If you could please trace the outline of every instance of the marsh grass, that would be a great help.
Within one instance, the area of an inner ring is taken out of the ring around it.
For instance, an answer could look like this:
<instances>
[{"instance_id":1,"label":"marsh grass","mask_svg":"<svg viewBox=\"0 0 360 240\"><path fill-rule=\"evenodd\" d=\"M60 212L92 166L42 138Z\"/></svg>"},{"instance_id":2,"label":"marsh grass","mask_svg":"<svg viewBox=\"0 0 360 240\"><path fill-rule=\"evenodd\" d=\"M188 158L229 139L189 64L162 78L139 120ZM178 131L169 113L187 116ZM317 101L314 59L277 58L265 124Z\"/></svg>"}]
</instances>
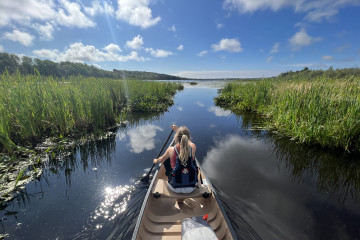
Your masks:
<instances>
[{"instance_id":1,"label":"marsh grass","mask_svg":"<svg viewBox=\"0 0 360 240\"><path fill-rule=\"evenodd\" d=\"M51 77L45 77L38 75L24 75L16 74L10 75L5 73L0 78L0 150L11 149L14 143L24 143L31 146L45 137L54 136L71 136L105 129L114 125L116 121L123 120L127 116L126 112L141 112L164 111L173 103L171 98L179 87L179 84L162 82L134 80L129 81L121 80L92 78L79 76L59 79Z\"/></svg>"},{"instance_id":2,"label":"marsh grass","mask_svg":"<svg viewBox=\"0 0 360 240\"><path fill-rule=\"evenodd\" d=\"M275 131L304 143L311 144L320 144L321 146L335 148L342 148L347 151L360 151L360 76L347 76L336 77L332 78L325 76L318 76L311 79L295 77L291 79L266 79L246 84L240 82L236 82L226 85L221 94L215 99L216 105L225 106L234 111L255 111L264 116L267 120L270 127Z\"/></svg>"}]
</instances>

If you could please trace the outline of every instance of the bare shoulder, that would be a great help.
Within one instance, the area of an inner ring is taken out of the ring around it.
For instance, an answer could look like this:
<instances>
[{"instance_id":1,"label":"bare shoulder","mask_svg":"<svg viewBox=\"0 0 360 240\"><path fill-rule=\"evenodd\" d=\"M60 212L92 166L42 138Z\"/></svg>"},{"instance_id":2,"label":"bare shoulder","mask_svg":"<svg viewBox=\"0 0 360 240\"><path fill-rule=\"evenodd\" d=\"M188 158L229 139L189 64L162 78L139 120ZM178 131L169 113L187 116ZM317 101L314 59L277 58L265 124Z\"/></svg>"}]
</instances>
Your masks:
<instances>
[{"instance_id":1,"label":"bare shoulder","mask_svg":"<svg viewBox=\"0 0 360 240\"><path fill-rule=\"evenodd\" d=\"M191 147L195 150L196 150L196 145L192 142L190 141L189 143Z\"/></svg>"}]
</instances>

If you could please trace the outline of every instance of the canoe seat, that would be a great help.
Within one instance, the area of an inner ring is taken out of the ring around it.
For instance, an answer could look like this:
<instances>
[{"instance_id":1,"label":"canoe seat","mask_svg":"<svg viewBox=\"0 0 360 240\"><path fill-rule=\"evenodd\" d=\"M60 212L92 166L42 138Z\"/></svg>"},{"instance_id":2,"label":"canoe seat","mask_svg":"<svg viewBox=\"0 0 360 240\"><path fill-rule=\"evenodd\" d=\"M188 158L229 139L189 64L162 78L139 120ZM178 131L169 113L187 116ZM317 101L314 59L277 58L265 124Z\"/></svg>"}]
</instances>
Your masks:
<instances>
[{"instance_id":1,"label":"canoe seat","mask_svg":"<svg viewBox=\"0 0 360 240\"><path fill-rule=\"evenodd\" d=\"M211 192L211 190L209 186L202 184L198 183L194 191L188 194L178 193L173 192L168 186L168 184L166 180L162 179L157 179L155 182L152 193L155 198L161 197L166 198L186 199L187 198L198 198L202 197L206 198L210 196Z\"/></svg>"}]
</instances>

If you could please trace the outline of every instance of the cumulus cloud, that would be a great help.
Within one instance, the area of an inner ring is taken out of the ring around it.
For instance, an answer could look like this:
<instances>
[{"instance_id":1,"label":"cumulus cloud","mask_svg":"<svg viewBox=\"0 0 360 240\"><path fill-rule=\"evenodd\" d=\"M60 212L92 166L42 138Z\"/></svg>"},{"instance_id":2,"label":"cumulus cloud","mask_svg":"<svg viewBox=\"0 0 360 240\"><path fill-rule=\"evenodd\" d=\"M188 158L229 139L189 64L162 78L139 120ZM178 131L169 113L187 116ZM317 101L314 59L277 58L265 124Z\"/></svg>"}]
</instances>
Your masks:
<instances>
[{"instance_id":1,"label":"cumulus cloud","mask_svg":"<svg viewBox=\"0 0 360 240\"><path fill-rule=\"evenodd\" d=\"M137 52L133 51L127 55L119 55L117 52L121 51L120 47L114 44L110 44L102 48L106 51L102 51L91 45L84 45L80 42L70 44L70 47L66 49L62 52L56 49L46 49L34 50L33 53L35 55L42 58L47 58L56 61L86 62L93 62L114 61L118 61L125 62L130 60L139 61L143 61L147 60L143 57L139 56Z\"/></svg>"},{"instance_id":2,"label":"cumulus cloud","mask_svg":"<svg viewBox=\"0 0 360 240\"><path fill-rule=\"evenodd\" d=\"M241 48L241 43L236 39L229 39L225 38L221 40L220 41L218 44L212 44L212 46L211 46L214 51L221 51L236 52L240 52L244 49Z\"/></svg>"},{"instance_id":3,"label":"cumulus cloud","mask_svg":"<svg viewBox=\"0 0 360 240\"><path fill-rule=\"evenodd\" d=\"M270 51L270 55L271 54L279 52L279 48L280 44L278 43L279 42L275 43Z\"/></svg>"},{"instance_id":4,"label":"cumulus cloud","mask_svg":"<svg viewBox=\"0 0 360 240\"><path fill-rule=\"evenodd\" d=\"M29 22L29 20L34 20L43 21L47 20L52 19L56 12L54 9L55 7L53 1L46 1L29 0L25 1L22 1L20 5L18 1L0 1L0 26L6 26L15 22L25 24Z\"/></svg>"},{"instance_id":5,"label":"cumulus cloud","mask_svg":"<svg viewBox=\"0 0 360 240\"><path fill-rule=\"evenodd\" d=\"M359 6L360 2L357 0L344 0L340 1L336 0L303 0L299 1L287 0L274 0L270 1L262 0L224 0L224 8L231 10L238 10L240 13L253 12L260 10L270 9L274 11L277 11L284 8L292 8L297 13L305 13L305 20L313 22L320 22L325 19L329 20L338 13L340 9L345 7L352 6Z\"/></svg>"},{"instance_id":6,"label":"cumulus cloud","mask_svg":"<svg viewBox=\"0 0 360 240\"><path fill-rule=\"evenodd\" d=\"M217 29L220 29L224 27L224 25L220 23L217 23L216 26Z\"/></svg>"},{"instance_id":7,"label":"cumulus cloud","mask_svg":"<svg viewBox=\"0 0 360 240\"><path fill-rule=\"evenodd\" d=\"M99 3L101 2L97 0L95 1L93 1L91 7L84 7L84 10L88 15L93 16L101 14L110 15L108 16L113 16L115 12L114 7L113 9L112 3L107 1L103 1L103 4Z\"/></svg>"},{"instance_id":8,"label":"cumulus cloud","mask_svg":"<svg viewBox=\"0 0 360 240\"><path fill-rule=\"evenodd\" d=\"M3 52L4 50L4 49L2 45L0 45L0 52Z\"/></svg>"},{"instance_id":9,"label":"cumulus cloud","mask_svg":"<svg viewBox=\"0 0 360 240\"><path fill-rule=\"evenodd\" d=\"M38 24L34 24L32 27L39 33L41 41L42 40L49 41L53 39L54 26L50 23L49 22L44 25Z\"/></svg>"},{"instance_id":10,"label":"cumulus cloud","mask_svg":"<svg viewBox=\"0 0 360 240\"><path fill-rule=\"evenodd\" d=\"M91 20L87 17L85 15L81 10L81 7L79 3L75 2L70 2L66 0L59 0L59 1L61 5L64 9L61 8L56 15L56 19L58 24L63 25L69 27L74 27L74 26L82 28L91 27L93 27L97 24Z\"/></svg>"},{"instance_id":11,"label":"cumulus cloud","mask_svg":"<svg viewBox=\"0 0 360 240\"><path fill-rule=\"evenodd\" d=\"M103 49L109 52L114 52L112 53L120 52L122 51L120 47L118 45L114 44L110 44L106 46L103 48Z\"/></svg>"},{"instance_id":12,"label":"cumulus cloud","mask_svg":"<svg viewBox=\"0 0 360 240\"><path fill-rule=\"evenodd\" d=\"M322 40L322 38L320 37L313 37L309 36L304 28L301 28L299 32L298 32L293 36L289 39L290 44L292 48L293 51L300 50L302 47L307 46L308 46L314 43Z\"/></svg>"},{"instance_id":13,"label":"cumulus cloud","mask_svg":"<svg viewBox=\"0 0 360 240\"><path fill-rule=\"evenodd\" d=\"M329 55L326 55L321 57L323 58L321 59L326 60L334 60L334 57Z\"/></svg>"},{"instance_id":14,"label":"cumulus cloud","mask_svg":"<svg viewBox=\"0 0 360 240\"><path fill-rule=\"evenodd\" d=\"M7 32L4 34L4 38L13 41L18 42L25 46L30 46L32 43L34 39L34 36L25 32L22 32L18 30L13 30L13 32Z\"/></svg>"},{"instance_id":15,"label":"cumulus cloud","mask_svg":"<svg viewBox=\"0 0 360 240\"><path fill-rule=\"evenodd\" d=\"M197 54L197 56L201 57L205 56L208 52L205 50L202 51Z\"/></svg>"},{"instance_id":16,"label":"cumulus cloud","mask_svg":"<svg viewBox=\"0 0 360 240\"><path fill-rule=\"evenodd\" d=\"M55 60L58 58L60 52L56 49L42 49L38 50L34 50L33 53L34 55L39 57L48 59Z\"/></svg>"},{"instance_id":17,"label":"cumulus cloud","mask_svg":"<svg viewBox=\"0 0 360 240\"><path fill-rule=\"evenodd\" d=\"M160 17L153 18L151 9L148 6L150 2L149 0L118 0L118 9L116 12L116 16L117 18L125 21L132 25L137 26L138 26L144 29L148 28L157 24L161 19Z\"/></svg>"},{"instance_id":18,"label":"cumulus cloud","mask_svg":"<svg viewBox=\"0 0 360 240\"><path fill-rule=\"evenodd\" d=\"M153 48L146 48L145 50L146 52L150 52L150 53L152 56L162 58L167 57L173 54L172 52L163 50L162 49L158 49L154 50Z\"/></svg>"},{"instance_id":19,"label":"cumulus cloud","mask_svg":"<svg viewBox=\"0 0 360 240\"><path fill-rule=\"evenodd\" d=\"M177 50L181 51L185 48L184 47L183 45L179 45L179 48L178 46Z\"/></svg>"},{"instance_id":20,"label":"cumulus cloud","mask_svg":"<svg viewBox=\"0 0 360 240\"><path fill-rule=\"evenodd\" d=\"M131 41L127 41L126 43L126 47L133 49L140 49L142 47L143 43L143 38L139 35L135 36Z\"/></svg>"}]
</instances>

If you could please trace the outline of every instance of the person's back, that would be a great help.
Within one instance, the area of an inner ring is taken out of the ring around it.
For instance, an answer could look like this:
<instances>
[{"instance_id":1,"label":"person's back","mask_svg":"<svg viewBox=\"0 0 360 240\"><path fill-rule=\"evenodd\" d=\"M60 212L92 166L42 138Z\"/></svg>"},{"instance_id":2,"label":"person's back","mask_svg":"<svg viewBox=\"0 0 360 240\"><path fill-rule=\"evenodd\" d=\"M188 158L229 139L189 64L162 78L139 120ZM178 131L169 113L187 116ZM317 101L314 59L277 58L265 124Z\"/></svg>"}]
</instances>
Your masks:
<instances>
[{"instance_id":1,"label":"person's back","mask_svg":"<svg viewBox=\"0 0 360 240\"><path fill-rule=\"evenodd\" d=\"M173 171L170 174L168 178L169 187L172 191L177 192L188 193L193 191L196 185L197 181L197 171L198 171L195 159L191 145L195 146L190 140L190 132L185 126L181 126L183 127L178 128L175 135L175 142L177 143L174 148L174 152L170 159Z\"/></svg>"},{"instance_id":2,"label":"person's back","mask_svg":"<svg viewBox=\"0 0 360 240\"><path fill-rule=\"evenodd\" d=\"M164 155L157 159L154 159L153 163L164 163L166 170L166 174L168 177L168 185L171 190L178 193L189 193L193 191L196 185L197 181L197 175L198 169L196 164L195 157L196 145L189 139L191 138L189 129L184 126L178 127L175 125L171 125L172 129L176 132L174 139L176 144L176 146L168 148Z\"/></svg>"}]
</instances>

